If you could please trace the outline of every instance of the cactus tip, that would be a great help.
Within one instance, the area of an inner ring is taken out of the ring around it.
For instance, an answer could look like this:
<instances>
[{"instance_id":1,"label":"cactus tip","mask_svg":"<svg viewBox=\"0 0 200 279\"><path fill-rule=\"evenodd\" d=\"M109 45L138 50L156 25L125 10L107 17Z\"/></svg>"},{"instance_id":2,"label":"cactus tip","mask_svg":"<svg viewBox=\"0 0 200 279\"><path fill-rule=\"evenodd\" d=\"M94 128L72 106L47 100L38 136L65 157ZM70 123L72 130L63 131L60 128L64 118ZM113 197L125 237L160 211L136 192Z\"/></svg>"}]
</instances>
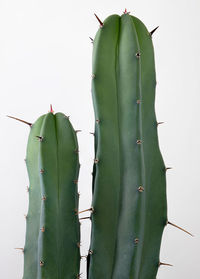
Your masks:
<instances>
[{"instance_id":1,"label":"cactus tip","mask_svg":"<svg viewBox=\"0 0 200 279\"><path fill-rule=\"evenodd\" d=\"M122 13L126 14L130 14L130 11L129 13L125 7L125 11Z\"/></svg>"},{"instance_id":2,"label":"cactus tip","mask_svg":"<svg viewBox=\"0 0 200 279\"><path fill-rule=\"evenodd\" d=\"M54 111L52 107L52 104L50 104L50 113L52 113L53 115Z\"/></svg>"}]
</instances>

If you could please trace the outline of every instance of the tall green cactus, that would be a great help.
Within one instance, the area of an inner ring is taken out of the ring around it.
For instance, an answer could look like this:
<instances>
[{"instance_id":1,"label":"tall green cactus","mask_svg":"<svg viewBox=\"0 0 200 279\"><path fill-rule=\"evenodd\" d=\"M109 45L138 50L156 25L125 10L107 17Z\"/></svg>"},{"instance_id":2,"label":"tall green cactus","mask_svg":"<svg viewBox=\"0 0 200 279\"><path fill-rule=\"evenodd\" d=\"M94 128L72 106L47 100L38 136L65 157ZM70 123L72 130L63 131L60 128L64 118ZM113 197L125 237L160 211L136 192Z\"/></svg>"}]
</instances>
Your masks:
<instances>
[{"instance_id":1,"label":"tall green cactus","mask_svg":"<svg viewBox=\"0 0 200 279\"><path fill-rule=\"evenodd\" d=\"M54 114L51 112L40 117L31 127L27 149L27 153L26 162L30 181L29 194L29 209L27 217L27 224L26 241L24 249L24 274L23 279L74 279L79 278L80 252L80 230L78 216L78 203L77 182L79 170L79 165L78 146L76 134L69 120L64 114L60 113Z\"/></svg>"},{"instance_id":2,"label":"tall green cactus","mask_svg":"<svg viewBox=\"0 0 200 279\"><path fill-rule=\"evenodd\" d=\"M94 40L93 57L92 87L93 99L96 120L95 129L95 158L93 176L93 204L91 244L88 259L88 279L155 279L160 261L159 254L162 234L167 221L166 184L166 169L159 148L157 132L157 124L154 107L156 80L153 48L151 34L139 19L126 13L121 16L115 15L109 16L103 23L99 19L100 27Z\"/></svg>"}]
</instances>

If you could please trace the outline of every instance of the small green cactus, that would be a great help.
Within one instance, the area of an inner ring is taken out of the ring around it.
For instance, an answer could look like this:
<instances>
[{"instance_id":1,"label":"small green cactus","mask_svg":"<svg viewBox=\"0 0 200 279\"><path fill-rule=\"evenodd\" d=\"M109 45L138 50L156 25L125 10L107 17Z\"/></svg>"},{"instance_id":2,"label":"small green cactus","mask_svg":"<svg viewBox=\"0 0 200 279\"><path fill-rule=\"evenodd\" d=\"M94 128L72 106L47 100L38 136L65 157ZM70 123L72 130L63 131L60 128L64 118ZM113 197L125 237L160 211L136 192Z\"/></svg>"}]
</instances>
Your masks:
<instances>
[{"instance_id":1,"label":"small green cactus","mask_svg":"<svg viewBox=\"0 0 200 279\"><path fill-rule=\"evenodd\" d=\"M34 124L28 123L31 127L28 143L26 161L30 183L28 190L29 194L29 209L26 217L27 223L26 240L24 250L24 274L23 279L42 279L46 278L53 279L74 279L79 278L80 252L80 226L78 216L78 198L77 186L79 170L79 165L78 146L76 134L68 118L62 113L53 114L52 109L51 112L40 117Z\"/></svg>"}]
</instances>

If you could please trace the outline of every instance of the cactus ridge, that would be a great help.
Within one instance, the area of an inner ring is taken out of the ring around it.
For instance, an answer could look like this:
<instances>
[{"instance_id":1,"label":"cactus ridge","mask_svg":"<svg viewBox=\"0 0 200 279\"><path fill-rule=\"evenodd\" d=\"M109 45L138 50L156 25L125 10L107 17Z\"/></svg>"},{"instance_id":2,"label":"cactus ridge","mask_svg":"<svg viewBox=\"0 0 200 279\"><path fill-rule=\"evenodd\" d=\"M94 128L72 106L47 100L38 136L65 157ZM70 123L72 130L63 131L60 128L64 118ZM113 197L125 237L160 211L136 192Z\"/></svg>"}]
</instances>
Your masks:
<instances>
[{"instance_id":1,"label":"cactus ridge","mask_svg":"<svg viewBox=\"0 0 200 279\"><path fill-rule=\"evenodd\" d=\"M153 48L151 34L140 20L126 12L122 16L112 15L103 22L97 33L93 43L92 91L96 122L95 127L95 157L93 171L93 200L92 205L94 212L91 217L92 223L91 244L88 259L88 279L128 279L152 279L156 277L160 261L159 256L162 233L167 221L166 182L166 175L165 166L160 152L157 133L157 123L154 109L156 80Z\"/></svg>"},{"instance_id":2,"label":"cactus ridge","mask_svg":"<svg viewBox=\"0 0 200 279\"><path fill-rule=\"evenodd\" d=\"M29 208L27 218L26 240L24 250L24 274L23 279L43 279L41 278L66 279L76 278L79 274L80 256L80 226L77 213L78 209L78 199L77 184L73 181L78 180L79 168L79 157L77 152L78 146L76 134L68 118L63 113L58 113L54 115L51 108L51 112L42 116L32 125L28 141L26 162L28 171L30 184L29 189Z\"/></svg>"}]
</instances>

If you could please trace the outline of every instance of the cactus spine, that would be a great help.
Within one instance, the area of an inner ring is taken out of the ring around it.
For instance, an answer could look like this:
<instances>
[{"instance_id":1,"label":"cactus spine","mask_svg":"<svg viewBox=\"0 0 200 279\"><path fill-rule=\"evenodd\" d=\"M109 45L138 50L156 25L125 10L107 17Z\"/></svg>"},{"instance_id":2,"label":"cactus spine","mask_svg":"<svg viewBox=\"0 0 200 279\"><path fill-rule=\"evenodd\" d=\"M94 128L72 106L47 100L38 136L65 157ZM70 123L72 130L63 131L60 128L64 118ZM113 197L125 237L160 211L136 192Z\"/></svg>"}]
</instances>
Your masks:
<instances>
[{"instance_id":1,"label":"cactus spine","mask_svg":"<svg viewBox=\"0 0 200 279\"><path fill-rule=\"evenodd\" d=\"M45 278L52 279L74 279L79 278L80 252L80 230L78 216L78 203L77 182L79 170L79 164L78 147L76 134L69 120L64 114L60 113L54 114L51 112L42 116L32 125L28 141L26 162L30 181L29 194L29 209L27 217L27 224L26 241L24 251L24 274L23 279L41 279Z\"/></svg>"},{"instance_id":2,"label":"cactus spine","mask_svg":"<svg viewBox=\"0 0 200 279\"><path fill-rule=\"evenodd\" d=\"M154 107L156 80L154 60L154 54L151 35L141 21L125 12L123 16L114 15L110 16L102 23L99 19L100 27L94 40L93 57L92 87L93 99L96 120L95 129L95 158L93 176L93 204L91 244L88 260L88 279L155 279L160 262L159 255L162 234L167 221L166 182L166 169L159 148L157 132L157 124Z\"/></svg>"}]
</instances>

